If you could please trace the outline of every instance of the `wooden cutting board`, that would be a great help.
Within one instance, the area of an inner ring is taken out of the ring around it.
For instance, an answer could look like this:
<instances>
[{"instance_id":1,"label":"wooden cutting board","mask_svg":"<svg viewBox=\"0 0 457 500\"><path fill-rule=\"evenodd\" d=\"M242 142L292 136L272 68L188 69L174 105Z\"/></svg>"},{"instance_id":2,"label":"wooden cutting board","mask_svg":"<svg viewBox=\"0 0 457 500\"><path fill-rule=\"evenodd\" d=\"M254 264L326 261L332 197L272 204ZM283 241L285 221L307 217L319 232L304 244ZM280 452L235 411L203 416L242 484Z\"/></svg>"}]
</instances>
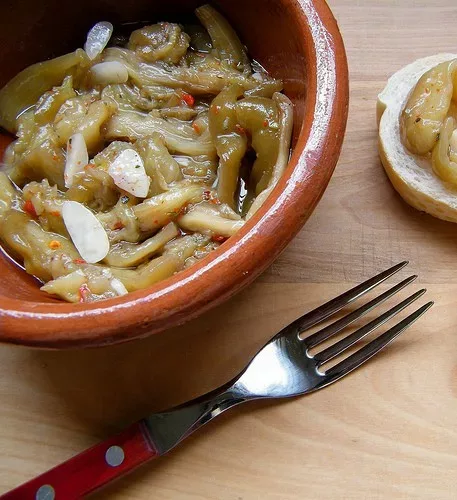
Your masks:
<instances>
[{"instance_id":1,"label":"wooden cutting board","mask_svg":"<svg viewBox=\"0 0 457 500\"><path fill-rule=\"evenodd\" d=\"M384 353L348 378L314 395L277 404L254 404L236 409L205 428L170 455L148 465L94 497L101 499L222 499L457 499L457 226L435 220L408 207L393 190L382 169L376 151L375 99L390 74L418 57L457 50L457 5L454 0L331 0L331 4L345 40L351 73L350 117L342 157L328 189L310 221L273 266L256 283L228 303L185 326L139 342L91 351L45 352L0 345L0 493L40 473L152 411L164 409L214 388L234 376L265 341L295 317L378 271L406 258L410 260L409 272L419 274L418 284L411 287L411 292L421 286L429 288L426 298L437 301L431 311Z\"/></svg>"}]
</instances>

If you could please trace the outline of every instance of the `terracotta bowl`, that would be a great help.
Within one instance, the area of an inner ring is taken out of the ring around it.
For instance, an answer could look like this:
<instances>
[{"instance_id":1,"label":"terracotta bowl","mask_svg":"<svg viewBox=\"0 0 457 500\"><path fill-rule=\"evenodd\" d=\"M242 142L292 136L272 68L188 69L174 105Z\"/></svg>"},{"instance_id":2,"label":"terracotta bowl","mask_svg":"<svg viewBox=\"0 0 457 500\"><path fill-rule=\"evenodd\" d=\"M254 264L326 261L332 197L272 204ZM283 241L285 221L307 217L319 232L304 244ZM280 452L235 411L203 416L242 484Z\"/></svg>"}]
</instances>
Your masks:
<instances>
[{"instance_id":1,"label":"terracotta bowl","mask_svg":"<svg viewBox=\"0 0 457 500\"><path fill-rule=\"evenodd\" d=\"M71 304L56 300L40 291L37 282L4 256L0 258L0 341L39 347L58 348L105 345L139 338L182 323L227 299L251 282L276 258L307 220L323 193L332 174L340 152L347 118L348 98L348 75L344 46L335 20L324 0L222 0L213 2L229 19L248 48L252 57L258 60L272 75L283 79L286 93L295 104L293 152L285 174L262 208L238 233L200 263L150 288L118 298L92 304ZM70 51L83 44L86 32L95 22L106 19L116 23L132 21L178 20L203 2L191 0L152 2L148 0L80 0L77 9L73 3L59 0L20 0L2 11L2 29L0 33L0 86L30 63Z\"/></svg>"}]
</instances>

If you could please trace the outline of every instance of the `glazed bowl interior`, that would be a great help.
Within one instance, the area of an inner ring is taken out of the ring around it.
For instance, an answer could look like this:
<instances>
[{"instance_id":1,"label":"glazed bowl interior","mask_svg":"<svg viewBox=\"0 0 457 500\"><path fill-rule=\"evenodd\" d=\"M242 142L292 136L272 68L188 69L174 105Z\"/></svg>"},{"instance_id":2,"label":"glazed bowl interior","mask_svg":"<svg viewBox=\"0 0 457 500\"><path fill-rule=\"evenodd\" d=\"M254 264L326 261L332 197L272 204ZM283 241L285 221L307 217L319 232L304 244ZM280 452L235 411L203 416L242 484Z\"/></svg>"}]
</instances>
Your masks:
<instances>
[{"instance_id":1,"label":"glazed bowl interior","mask_svg":"<svg viewBox=\"0 0 457 500\"><path fill-rule=\"evenodd\" d=\"M94 304L67 304L40 291L38 282L4 255L0 257L0 340L28 345L60 348L70 346L99 345L133 339L180 323L219 303L247 284L268 266L305 222L325 189L338 157L343 137L347 113L347 68L343 47L336 24L326 4L321 0L229 0L212 2L229 20L247 47L252 58L257 60L274 76L283 80L285 94L294 102L294 127L291 160L281 181L257 215L238 233L200 263L149 289ZM83 45L87 31L96 21L109 20L115 25L132 22L179 21L188 20L201 1L187 0L160 2L141 0L80 0L77 6L72 2L53 0L32 1L22 0L4 9L0 43L0 87L25 67L35 62L65 53Z\"/></svg>"}]
</instances>

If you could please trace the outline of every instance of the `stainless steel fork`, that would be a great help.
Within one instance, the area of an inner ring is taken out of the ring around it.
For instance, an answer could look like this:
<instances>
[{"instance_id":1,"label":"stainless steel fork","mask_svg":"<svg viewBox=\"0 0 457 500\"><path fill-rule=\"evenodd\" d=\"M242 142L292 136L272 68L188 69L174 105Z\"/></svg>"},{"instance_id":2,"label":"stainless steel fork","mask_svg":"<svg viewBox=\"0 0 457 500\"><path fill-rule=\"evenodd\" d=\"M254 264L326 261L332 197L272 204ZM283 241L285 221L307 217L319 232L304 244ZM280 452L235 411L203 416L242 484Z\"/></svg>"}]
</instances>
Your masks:
<instances>
[{"instance_id":1,"label":"stainless steel fork","mask_svg":"<svg viewBox=\"0 0 457 500\"><path fill-rule=\"evenodd\" d=\"M43 499L64 498L68 500L82 497L152 458L163 455L196 430L231 407L252 400L270 398L283 398L302 395L322 388L338 380L360 366L391 342L432 306L433 302L427 303L370 342L326 371L323 365L341 354L360 340L368 335L415 301L425 293L426 289L421 289L360 328L313 355L309 351L341 331L414 281L417 276L411 276L348 314L312 334L302 338L303 333L326 320L346 306L364 295L406 266L408 262L403 262L370 279L299 318L281 331L264 346L240 375L224 386L204 396L166 412L154 414L138 422L122 433L86 451L1 497L5 499Z\"/></svg>"}]
</instances>

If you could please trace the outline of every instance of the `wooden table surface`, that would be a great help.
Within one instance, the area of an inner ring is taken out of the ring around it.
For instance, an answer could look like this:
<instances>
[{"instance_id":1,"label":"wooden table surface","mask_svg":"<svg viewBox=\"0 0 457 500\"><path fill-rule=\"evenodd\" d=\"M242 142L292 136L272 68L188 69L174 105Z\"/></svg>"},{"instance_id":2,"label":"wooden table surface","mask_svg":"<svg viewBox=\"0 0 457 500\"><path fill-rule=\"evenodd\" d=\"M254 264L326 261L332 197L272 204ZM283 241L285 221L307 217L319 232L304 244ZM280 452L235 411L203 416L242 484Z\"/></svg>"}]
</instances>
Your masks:
<instances>
[{"instance_id":1,"label":"wooden table surface","mask_svg":"<svg viewBox=\"0 0 457 500\"><path fill-rule=\"evenodd\" d=\"M40 473L152 411L168 408L216 387L234 376L267 339L298 315L378 271L404 259L410 259L409 273L419 273L418 286L428 287L426 298L436 300L436 305L389 349L348 378L313 395L277 404L251 404L234 410L200 431L172 453L148 465L95 496L100 499L362 499L457 499L457 242L455 226L418 213L401 201L390 185L378 160L376 144L375 101L389 74L418 57L457 50L457 5L454 0L331 0L331 4L345 40L351 73L351 100L348 127L340 163L321 202L304 229L271 268L248 289L219 308L182 327L145 340L114 347L88 351L46 352L0 345L0 493Z\"/></svg>"}]
</instances>

